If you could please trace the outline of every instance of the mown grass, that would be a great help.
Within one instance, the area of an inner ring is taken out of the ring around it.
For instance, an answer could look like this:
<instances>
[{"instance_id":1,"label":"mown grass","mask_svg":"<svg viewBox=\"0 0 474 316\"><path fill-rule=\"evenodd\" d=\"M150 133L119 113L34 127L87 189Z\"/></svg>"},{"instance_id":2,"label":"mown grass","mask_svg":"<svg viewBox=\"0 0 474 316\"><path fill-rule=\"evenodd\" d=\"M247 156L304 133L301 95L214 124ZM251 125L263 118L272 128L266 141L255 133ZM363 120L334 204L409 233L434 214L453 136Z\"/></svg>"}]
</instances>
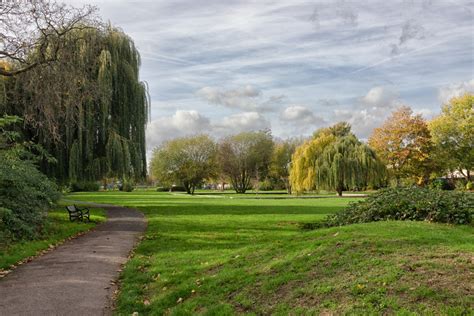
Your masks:
<instances>
[{"instance_id":1,"label":"mown grass","mask_svg":"<svg viewBox=\"0 0 474 316\"><path fill-rule=\"evenodd\" d=\"M327 313L346 314L472 314L474 310L473 286L474 282L474 228L470 226L453 226L420 222L380 222L308 231L301 230L298 224L318 220L340 209L355 198L296 199L287 200L196 197L174 194L138 191L129 193L108 192L72 195L77 199L138 207L146 214L149 223L145 237L123 271L121 289L117 304L117 314L170 315L297 314L316 314Z\"/></svg>"},{"instance_id":2,"label":"mown grass","mask_svg":"<svg viewBox=\"0 0 474 316\"><path fill-rule=\"evenodd\" d=\"M48 211L48 216L43 228L41 236L37 240L11 242L6 247L0 248L0 270L5 269L9 269L11 266L24 259L35 255L44 250L61 242L67 238L90 229L99 223L105 220L105 212L101 209L91 208L91 222L70 222L68 215L63 205Z\"/></svg>"}]
</instances>

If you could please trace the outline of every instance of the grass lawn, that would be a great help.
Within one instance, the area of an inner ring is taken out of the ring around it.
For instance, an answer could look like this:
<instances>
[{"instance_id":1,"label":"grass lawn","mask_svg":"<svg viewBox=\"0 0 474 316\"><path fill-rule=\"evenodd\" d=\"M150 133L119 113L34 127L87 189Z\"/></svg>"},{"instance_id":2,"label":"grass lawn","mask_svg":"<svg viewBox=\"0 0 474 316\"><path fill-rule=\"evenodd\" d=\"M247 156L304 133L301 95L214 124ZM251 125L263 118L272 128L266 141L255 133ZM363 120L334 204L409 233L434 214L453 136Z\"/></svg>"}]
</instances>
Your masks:
<instances>
[{"instance_id":1,"label":"grass lawn","mask_svg":"<svg viewBox=\"0 0 474 316\"><path fill-rule=\"evenodd\" d=\"M0 249L0 270L10 268L10 266L24 259L35 255L44 250L61 242L65 239L69 237L90 229L96 225L96 224L105 220L105 214L103 210L91 208L91 223L86 223L70 222L68 215L64 207L57 206L59 207L48 212L48 218L45 224L44 232L39 239L31 241L23 241L11 243L7 246Z\"/></svg>"},{"instance_id":2,"label":"grass lawn","mask_svg":"<svg viewBox=\"0 0 474 316\"><path fill-rule=\"evenodd\" d=\"M188 315L199 314L214 315L251 314L319 314L323 313L378 314L472 314L474 310L474 228L470 226L453 226L420 222L382 222L308 231L302 231L297 224L301 222L312 222L340 209L353 199L349 198L293 199L263 199L221 198L141 191L128 193L110 192L73 194L70 198L137 207L145 213L149 221L146 236L123 271L121 289L118 299L117 313L125 315L135 312L144 315Z\"/></svg>"}]
</instances>

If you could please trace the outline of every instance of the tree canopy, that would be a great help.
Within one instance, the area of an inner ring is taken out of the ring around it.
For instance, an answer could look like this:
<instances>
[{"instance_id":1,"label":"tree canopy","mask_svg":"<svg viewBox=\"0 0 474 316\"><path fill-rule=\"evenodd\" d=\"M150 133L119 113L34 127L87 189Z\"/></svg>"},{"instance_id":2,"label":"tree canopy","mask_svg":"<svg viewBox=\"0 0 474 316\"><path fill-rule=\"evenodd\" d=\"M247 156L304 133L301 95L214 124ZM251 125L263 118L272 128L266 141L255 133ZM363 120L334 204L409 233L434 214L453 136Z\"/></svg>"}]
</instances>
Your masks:
<instances>
[{"instance_id":1,"label":"tree canopy","mask_svg":"<svg viewBox=\"0 0 474 316\"><path fill-rule=\"evenodd\" d=\"M198 136L179 138L169 141L154 150L150 165L151 172L156 179L162 184L169 185L178 184L183 185L189 194L193 194L196 187L205 180L216 175L216 162L217 146L213 140L207 135L198 135Z\"/></svg>"},{"instance_id":2,"label":"tree canopy","mask_svg":"<svg viewBox=\"0 0 474 316\"><path fill-rule=\"evenodd\" d=\"M437 151L441 160L445 162L447 168L451 170L457 170L466 177L470 181L470 171L474 169L474 95L470 94L451 99L449 103L443 106L441 115L429 122L429 128Z\"/></svg>"},{"instance_id":3,"label":"tree canopy","mask_svg":"<svg viewBox=\"0 0 474 316\"><path fill-rule=\"evenodd\" d=\"M219 163L221 172L229 178L233 187L237 193L244 193L251 188L251 179L263 178L267 175L272 153L273 145L273 140L270 131L260 131L258 132L245 132L225 138L221 143L219 147Z\"/></svg>"},{"instance_id":4,"label":"tree canopy","mask_svg":"<svg viewBox=\"0 0 474 316\"><path fill-rule=\"evenodd\" d=\"M145 127L147 120L149 107L147 88L139 79L140 56L131 39L121 31L110 26L106 28L87 28L70 31L63 39L64 43L54 62L39 65L8 80L4 80L9 87L6 91L6 102L0 105L0 111L20 116L24 119L24 137L38 143L56 158L57 165L44 160L40 167L48 175L56 178L62 182L98 180L104 177L141 178L146 175ZM35 50L30 53L32 58L42 51Z\"/></svg>"},{"instance_id":5,"label":"tree canopy","mask_svg":"<svg viewBox=\"0 0 474 316\"><path fill-rule=\"evenodd\" d=\"M363 189L370 185L375 186L380 186L385 178L385 168L372 149L358 140L353 133L350 132L350 126L346 123L340 123L331 127L319 130L315 133L313 138L297 148L293 156L293 161L290 176L290 180L294 190L298 193L310 190L318 190L322 189L331 190L336 190L339 195L342 195L342 191L348 189Z\"/></svg>"},{"instance_id":6,"label":"tree canopy","mask_svg":"<svg viewBox=\"0 0 474 316\"><path fill-rule=\"evenodd\" d=\"M430 158L432 147L431 135L427 125L421 115L415 115L409 107L402 107L392 113L383 124L380 128L375 128L369 140L369 145L375 150L378 155L386 165L391 174L399 183L402 178L414 178L418 184L422 184L428 177L433 168L433 162Z\"/></svg>"}]
</instances>

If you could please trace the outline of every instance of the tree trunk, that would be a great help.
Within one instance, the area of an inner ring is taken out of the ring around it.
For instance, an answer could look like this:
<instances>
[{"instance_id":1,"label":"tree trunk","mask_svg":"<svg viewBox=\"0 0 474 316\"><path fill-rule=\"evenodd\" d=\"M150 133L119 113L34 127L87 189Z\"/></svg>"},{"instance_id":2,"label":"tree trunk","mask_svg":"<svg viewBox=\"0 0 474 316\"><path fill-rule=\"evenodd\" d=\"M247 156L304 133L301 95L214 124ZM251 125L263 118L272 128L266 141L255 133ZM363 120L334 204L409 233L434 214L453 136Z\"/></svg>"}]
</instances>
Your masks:
<instances>
[{"instance_id":1,"label":"tree trunk","mask_svg":"<svg viewBox=\"0 0 474 316\"><path fill-rule=\"evenodd\" d=\"M338 187L336 190L339 197L343 196L342 195L343 190L342 187Z\"/></svg>"}]
</instances>

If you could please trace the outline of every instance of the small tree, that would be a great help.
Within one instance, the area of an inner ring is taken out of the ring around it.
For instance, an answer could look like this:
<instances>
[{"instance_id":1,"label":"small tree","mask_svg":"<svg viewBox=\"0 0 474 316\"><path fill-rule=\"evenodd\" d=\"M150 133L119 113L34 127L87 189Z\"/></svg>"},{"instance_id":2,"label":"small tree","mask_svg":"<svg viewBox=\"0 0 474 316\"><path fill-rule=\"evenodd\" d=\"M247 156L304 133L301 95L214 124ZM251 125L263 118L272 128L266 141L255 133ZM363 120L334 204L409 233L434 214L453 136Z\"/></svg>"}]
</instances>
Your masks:
<instances>
[{"instance_id":1,"label":"small tree","mask_svg":"<svg viewBox=\"0 0 474 316\"><path fill-rule=\"evenodd\" d=\"M474 169L474 95L470 94L466 94L460 97L451 99L449 103L443 106L441 114L429 123L430 130L436 150L439 155L445 164L447 169L459 171L469 182L471 177L470 171Z\"/></svg>"},{"instance_id":2,"label":"small tree","mask_svg":"<svg viewBox=\"0 0 474 316\"><path fill-rule=\"evenodd\" d=\"M377 157L374 151L366 145L360 142L350 131L350 126L346 123L340 123L332 127L320 130L315 133L313 138L297 148L293 156L293 162L290 174L290 180L295 191L299 193L308 190L318 189L335 190L341 196L343 190L350 188L355 188L359 189L367 187L368 185L377 186L381 185L385 177L385 168L383 164Z\"/></svg>"},{"instance_id":3,"label":"small tree","mask_svg":"<svg viewBox=\"0 0 474 316\"><path fill-rule=\"evenodd\" d=\"M272 137L270 131L260 131L258 132L245 132L225 138L221 143L219 147L219 156L218 154L219 165L222 173L229 178L233 187L237 193L244 193L251 188L251 179L256 178L265 178L271 159L273 144Z\"/></svg>"},{"instance_id":4,"label":"small tree","mask_svg":"<svg viewBox=\"0 0 474 316\"><path fill-rule=\"evenodd\" d=\"M274 146L270 167L269 175L274 178L283 183L288 193L291 194L292 192L291 185L289 179L291 163L292 156L295 151L297 146L301 143L299 140L293 139L289 139L279 143L276 143Z\"/></svg>"},{"instance_id":5,"label":"small tree","mask_svg":"<svg viewBox=\"0 0 474 316\"><path fill-rule=\"evenodd\" d=\"M214 176L216 172L216 159L217 147L214 141L207 135L196 136L174 139L164 144L160 147L154 150L151 162L151 171L154 177L162 183L173 184L178 183L184 186L188 194L194 194L195 188L203 182L203 180Z\"/></svg>"},{"instance_id":6,"label":"small tree","mask_svg":"<svg viewBox=\"0 0 474 316\"><path fill-rule=\"evenodd\" d=\"M415 178L418 184L424 183L433 169L433 164L430 158L432 147L431 135L425 120L419 115L414 115L412 111L409 107L402 107L397 110L385 121L381 127L375 129L369 140L369 144L387 166L391 174L397 180L397 186L402 178Z\"/></svg>"}]
</instances>

